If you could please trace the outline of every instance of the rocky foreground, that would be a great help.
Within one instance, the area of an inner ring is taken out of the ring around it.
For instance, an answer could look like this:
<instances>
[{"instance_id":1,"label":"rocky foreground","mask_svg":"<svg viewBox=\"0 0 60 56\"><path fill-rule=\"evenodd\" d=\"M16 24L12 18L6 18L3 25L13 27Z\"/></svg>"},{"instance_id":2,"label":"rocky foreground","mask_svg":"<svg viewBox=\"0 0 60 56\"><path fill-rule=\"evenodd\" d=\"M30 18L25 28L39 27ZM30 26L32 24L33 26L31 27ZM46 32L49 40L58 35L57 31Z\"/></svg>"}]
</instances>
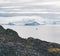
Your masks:
<instances>
[{"instance_id":1,"label":"rocky foreground","mask_svg":"<svg viewBox=\"0 0 60 56\"><path fill-rule=\"evenodd\" d=\"M27 38L29 39L24 39L18 36L17 32L13 31L15 30L9 29L4 29L1 25L0 27L0 56L60 56L60 44L54 43L52 43L44 41L37 39L35 39L31 37Z\"/></svg>"}]
</instances>

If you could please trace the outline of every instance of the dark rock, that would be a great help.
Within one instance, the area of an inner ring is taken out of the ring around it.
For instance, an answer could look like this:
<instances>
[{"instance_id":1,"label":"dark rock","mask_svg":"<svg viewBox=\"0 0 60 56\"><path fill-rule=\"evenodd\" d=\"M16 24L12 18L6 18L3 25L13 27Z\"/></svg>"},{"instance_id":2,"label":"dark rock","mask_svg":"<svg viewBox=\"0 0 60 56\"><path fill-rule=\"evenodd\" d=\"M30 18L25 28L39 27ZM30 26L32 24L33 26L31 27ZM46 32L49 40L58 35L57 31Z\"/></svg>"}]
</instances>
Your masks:
<instances>
[{"instance_id":1,"label":"dark rock","mask_svg":"<svg viewBox=\"0 0 60 56\"><path fill-rule=\"evenodd\" d=\"M60 56L60 44L54 43L49 42L40 40L39 39L35 39L31 37L27 38L29 39L24 39L18 36L18 33L11 29L4 29L1 25L0 27L0 56Z\"/></svg>"},{"instance_id":2,"label":"dark rock","mask_svg":"<svg viewBox=\"0 0 60 56\"><path fill-rule=\"evenodd\" d=\"M6 34L10 36L18 37L18 33L15 31L11 29L7 29L5 30L5 34Z\"/></svg>"},{"instance_id":3,"label":"dark rock","mask_svg":"<svg viewBox=\"0 0 60 56\"><path fill-rule=\"evenodd\" d=\"M4 34L5 30L0 24L0 34Z\"/></svg>"},{"instance_id":4,"label":"dark rock","mask_svg":"<svg viewBox=\"0 0 60 56\"><path fill-rule=\"evenodd\" d=\"M18 39L21 39L19 36L17 32L11 29L4 29L1 25L0 27L0 40L4 40L11 41L21 41Z\"/></svg>"}]
</instances>

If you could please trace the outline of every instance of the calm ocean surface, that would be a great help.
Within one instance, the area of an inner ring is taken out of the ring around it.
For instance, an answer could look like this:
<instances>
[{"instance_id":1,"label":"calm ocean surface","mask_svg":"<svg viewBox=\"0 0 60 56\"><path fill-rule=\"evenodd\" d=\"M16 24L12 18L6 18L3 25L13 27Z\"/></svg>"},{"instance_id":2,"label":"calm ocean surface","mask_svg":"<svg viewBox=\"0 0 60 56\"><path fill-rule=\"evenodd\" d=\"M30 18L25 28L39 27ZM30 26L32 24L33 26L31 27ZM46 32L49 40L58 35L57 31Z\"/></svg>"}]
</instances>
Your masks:
<instances>
[{"instance_id":1,"label":"calm ocean surface","mask_svg":"<svg viewBox=\"0 0 60 56\"><path fill-rule=\"evenodd\" d=\"M46 25L34 26L15 26L3 25L5 28L9 28L15 30L17 33L18 31L19 36L23 38L33 37L36 38L47 41L53 42L60 43L60 25Z\"/></svg>"}]
</instances>

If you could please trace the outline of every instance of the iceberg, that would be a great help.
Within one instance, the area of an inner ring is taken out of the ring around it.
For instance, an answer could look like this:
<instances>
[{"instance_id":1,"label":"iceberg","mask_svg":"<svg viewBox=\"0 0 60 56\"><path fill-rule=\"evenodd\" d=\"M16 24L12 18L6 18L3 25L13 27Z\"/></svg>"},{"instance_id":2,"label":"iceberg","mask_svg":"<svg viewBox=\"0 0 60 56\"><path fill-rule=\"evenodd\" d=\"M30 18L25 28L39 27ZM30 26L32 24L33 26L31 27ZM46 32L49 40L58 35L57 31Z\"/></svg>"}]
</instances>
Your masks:
<instances>
[{"instance_id":1,"label":"iceberg","mask_svg":"<svg viewBox=\"0 0 60 56\"><path fill-rule=\"evenodd\" d=\"M10 24L15 25L26 26L37 26L41 24L36 21L32 19L32 20L27 19L29 20L27 20L23 20L15 22L9 22L8 25L12 25Z\"/></svg>"}]
</instances>

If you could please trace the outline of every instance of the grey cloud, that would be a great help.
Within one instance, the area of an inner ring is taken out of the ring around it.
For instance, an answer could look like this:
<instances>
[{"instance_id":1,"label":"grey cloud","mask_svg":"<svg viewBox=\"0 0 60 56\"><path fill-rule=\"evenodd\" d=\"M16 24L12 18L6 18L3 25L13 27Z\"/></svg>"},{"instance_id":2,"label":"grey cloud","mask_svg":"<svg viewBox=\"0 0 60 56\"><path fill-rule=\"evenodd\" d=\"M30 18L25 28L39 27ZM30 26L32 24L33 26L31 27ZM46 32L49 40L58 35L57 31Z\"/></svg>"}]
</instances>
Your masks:
<instances>
[{"instance_id":1,"label":"grey cloud","mask_svg":"<svg viewBox=\"0 0 60 56\"><path fill-rule=\"evenodd\" d=\"M1 11L5 12L3 11L8 12L19 12L23 11L21 12L27 11L25 12L30 11L34 11L35 9L35 11L41 10L47 12L60 12L60 8L57 7L57 8L50 5L49 6L47 5L40 5L36 6L38 5L34 6L36 5L33 6L29 5L31 6L26 5L28 6L21 6L21 5L18 7L19 6L15 7L13 5L13 8L9 8L7 5L7 8L3 7L4 8L0 7L0 11ZM39 12L40 12L41 11L39 11Z\"/></svg>"},{"instance_id":2,"label":"grey cloud","mask_svg":"<svg viewBox=\"0 0 60 56\"><path fill-rule=\"evenodd\" d=\"M22 14L20 13L18 15L18 12L26 12L28 11L28 12L32 11L33 12L34 10L39 12L41 11L37 11L41 9L44 13L44 11L47 12L60 12L60 7L55 7L51 5L34 5L23 3L8 3L10 4L6 3L8 4L4 3L6 4L0 4L0 11L5 12L9 12L7 13L0 13L0 17L9 17L22 16L38 16L49 19L56 19L60 19L60 18L59 18L60 14L55 14L49 13L51 14L47 13L47 14L42 13L44 14L39 13L41 14L35 13L24 13ZM10 12L17 12L17 13L8 13ZM42 0L40 0L40 1L44 1ZM37 0L35 0L37 1L39 1ZM46 1L48 0L45 0ZM50 1L51 0L49 0L49 1ZM12 8L12 6L13 6L13 7ZM3 7L3 8L2 9L2 7ZM6 7L7 7L7 8L6 9Z\"/></svg>"},{"instance_id":3,"label":"grey cloud","mask_svg":"<svg viewBox=\"0 0 60 56\"><path fill-rule=\"evenodd\" d=\"M22 12L25 12L26 11L27 12L27 11L34 11L35 10L35 11L38 11L39 10L40 13L40 10L45 11L45 12L60 12L60 7L57 7L57 6L52 6L52 5L31 5L31 2L30 3L4 3L4 4L0 4L0 11L2 11L2 12L21 12L22 11ZM38 0L35 1L38 1ZM44 1L47 1L47 0ZM41 0L40 1L41 1ZM42 0L43 1L43 0ZM50 1L50 0L49 0ZM41 2L40 2L41 3ZM3 7L3 8L2 8ZM6 8L7 7L7 8Z\"/></svg>"},{"instance_id":4,"label":"grey cloud","mask_svg":"<svg viewBox=\"0 0 60 56\"><path fill-rule=\"evenodd\" d=\"M27 16L31 16L29 17L33 16L37 16L42 17L46 19L60 19L60 14L55 14L49 13L51 14L47 13L47 14L42 13L44 14L39 13L41 14L35 13L25 13L21 14L20 12L20 14L16 13L0 13L0 17L11 17L22 16L22 17Z\"/></svg>"},{"instance_id":5,"label":"grey cloud","mask_svg":"<svg viewBox=\"0 0 60 56\"><path fill-rule=\"evenodd\" d=\"M35 0L35 2L49 2L56 1L60 1L60 0Z\"/></svg>"}]
</instances>

